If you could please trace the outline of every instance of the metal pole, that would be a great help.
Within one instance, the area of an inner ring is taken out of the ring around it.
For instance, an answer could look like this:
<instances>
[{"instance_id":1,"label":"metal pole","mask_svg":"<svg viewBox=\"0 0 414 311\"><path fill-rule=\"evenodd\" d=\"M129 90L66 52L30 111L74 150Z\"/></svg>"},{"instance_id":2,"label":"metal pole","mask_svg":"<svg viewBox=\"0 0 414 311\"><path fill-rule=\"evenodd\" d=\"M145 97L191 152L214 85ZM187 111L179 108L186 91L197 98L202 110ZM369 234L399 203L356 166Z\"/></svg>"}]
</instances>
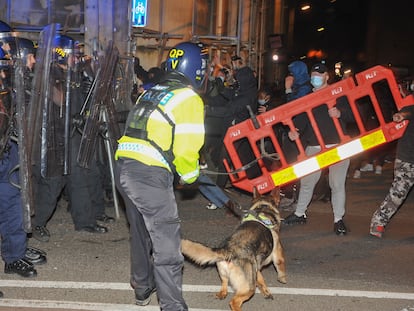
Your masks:
<instances>
[{"instance_id":1,"label":"metal pole","mask_svg":"<svg viewBox=\"0 0 414 311\"><path fill-rule=\"evenodd\" d=\"M107 131L105 134L104 144L105 142L105 148L107 153L109 166L111 181L111 185L113 196L115 212L116 219L120 219L119 208L119 204L116 187L115 181L114 166L114 155L109 139ZM102 113L102 117L104 122L107 122L108 118L106 109L103 109Z\"/></svg>"},{"instance_id":2,"label":"metal pole","mask_svg":"<svg viewBox=\"0 0 414 311\"><path fill-rule=\"evenodd\" d=\"M242 24L243 16L243 2L244 1L240 0L238 2L238 14L237 33L237 55L240 55L241 43Z\"/></svg>"}]
</instances>

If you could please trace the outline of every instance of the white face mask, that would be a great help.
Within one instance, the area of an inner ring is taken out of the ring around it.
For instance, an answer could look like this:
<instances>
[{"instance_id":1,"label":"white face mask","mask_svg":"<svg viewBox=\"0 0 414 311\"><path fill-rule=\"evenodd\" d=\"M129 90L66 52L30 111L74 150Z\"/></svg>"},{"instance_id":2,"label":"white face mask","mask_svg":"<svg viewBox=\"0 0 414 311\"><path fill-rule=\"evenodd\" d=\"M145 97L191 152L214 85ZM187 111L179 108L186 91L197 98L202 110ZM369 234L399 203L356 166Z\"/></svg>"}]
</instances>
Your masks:
<instances>
[{"instance_id":1,"label":"white face mask","mask_svg":"<svg viewBox=\"0 0 414 311\"><path fill-rule=\"evenodd\" d=\"M314 88L318 89L319 88L324 84L324 80L323 77L319 76L312 76L311 79L311 84L312 84Z\"/></svg>"},{"instance_id":2,"label":"white face mask","mask_svg":"<svg viewBox=\"0 0 414 311\"><path fill-rule=\"evenodd\" d=\"M268 102L264 99L258 99L258 104L262 106L266 104Z\"/></svg>"},{"instance_id":3,"label":"white face mask","mask_svg":"<svg viewBox=\"0 0 414 311\"><path fill-rule=\"evenodd\" d=\"M410 89L413 93L414 91L414 84L413 82L410 86Z\"/></svg>"}]
</instances>

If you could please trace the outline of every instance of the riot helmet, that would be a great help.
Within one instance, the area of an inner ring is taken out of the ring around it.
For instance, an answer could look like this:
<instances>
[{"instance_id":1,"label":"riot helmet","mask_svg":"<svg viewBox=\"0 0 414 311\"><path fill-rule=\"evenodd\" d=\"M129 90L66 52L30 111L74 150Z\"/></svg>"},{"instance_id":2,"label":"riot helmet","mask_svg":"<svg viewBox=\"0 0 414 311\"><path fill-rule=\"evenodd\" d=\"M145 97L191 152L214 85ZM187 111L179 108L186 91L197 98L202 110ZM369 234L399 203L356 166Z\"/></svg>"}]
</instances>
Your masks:
<instances>
[{"instance_id":1,"label":"riot helmet","mask_svg":"<svg viewBox=\"0 0 414 311\"><path fill-rule=\"evenodd\" d=\"M7 53L1 48L0 49L0 73L1 71L0 79L4 79L4 77L2 77L3 74L9 70L12 64L10 58L9 58ZM3 86L5 82L6 81L3 81Z\"/></svg>"},{"instance_id":2,"label":"riot helmet","mask_svg":"<svg viewBox=\"0 0 414 311\"><path fill-rule=\"evenodd\" d=\"M6 23L2 21L0 21L0 46L5 54L6 55L10 53L11 46L10 44L10 40L11 32L13 31L11 27ZM3 54L2 58L6 57Z\"/></svg>"},{"instance_id":3,"label":"riot helmet","mask_svg":"<svg viewBox=\"0 0 414 311\"><path fill-rule=\"evenodd\" d=\"M60 64L68 64L68 57L73 54L74 48L74 39L68 36L60 34L55 36L54 43L54 56L56 61Z\"/></svg>"},{"instance_id":4,"label":"riot helmet","mask_svg":"<svg viewBox=\"0 0 414 311\"><path fill-rule=\"evenodd\" d=\"M197 89L202 89L206 80L208 57L208 48L201 43L184 42L177 45L170 50L166 62L166 72L175 72L180 74L186 78L191 84L191 85Z\"/></svg>"},{"instance_id":5,"label":"riot helmet","mask_svg":"<svg viewBox=\"0 0 414 311\"><path fill-rule=\"evenodd\" d=\"M17 58L24 59L30 54L36 55L36 48L35 44L32 40L25 38L16 38L16 47L12 47L11 52L13 58Z\"/></svg>"},{"instance_id":6,"label":"riot helmet","mask_svg":"<svg viewBox=\"0 0 414 311\"><path fill-rule=\"evenodd\" d=\"M13 30L8 24L0 20L0 32L12 32Z\"/></svg>"}]
</instances>

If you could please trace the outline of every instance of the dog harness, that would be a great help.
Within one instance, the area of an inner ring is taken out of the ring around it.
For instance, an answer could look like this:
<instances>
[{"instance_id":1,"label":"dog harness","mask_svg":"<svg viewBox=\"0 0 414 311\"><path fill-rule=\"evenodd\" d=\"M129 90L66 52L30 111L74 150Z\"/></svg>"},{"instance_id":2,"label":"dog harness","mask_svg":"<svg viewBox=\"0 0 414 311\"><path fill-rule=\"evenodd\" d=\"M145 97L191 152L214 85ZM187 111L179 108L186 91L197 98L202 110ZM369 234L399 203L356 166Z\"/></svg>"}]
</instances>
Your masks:
<instances>
[{"instance_id":1,"label":"dog harness","mask_svg":"<svg viewBox=\"0 0 414 311\"><path fill-rule=\"evenodd\" d=\"M247 211L247 214L243 217L242 222L243 223L249 221L255 221L260 223L269 229L273 229L274 228L276 224L268 217L262 214L263 213L258 213L258 214L254 211Z\"/></svg>"}]
</instances>

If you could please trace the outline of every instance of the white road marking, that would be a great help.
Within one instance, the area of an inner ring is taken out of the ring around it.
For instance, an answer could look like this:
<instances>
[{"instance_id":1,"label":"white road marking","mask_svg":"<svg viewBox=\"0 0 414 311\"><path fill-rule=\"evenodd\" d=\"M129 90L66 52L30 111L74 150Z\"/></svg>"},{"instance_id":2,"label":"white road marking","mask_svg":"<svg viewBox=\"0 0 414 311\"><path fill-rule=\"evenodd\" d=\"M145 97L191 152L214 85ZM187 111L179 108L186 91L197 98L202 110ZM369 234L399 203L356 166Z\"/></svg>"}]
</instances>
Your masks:
<instances>
[{"instance_id":1,"label":"white road marking","mask_svg":"<svg viewBox=\"0 0 414 311\"><path fill-rule=\"evenodd\" d=\"M147 310L145 311L159 310L159 306L152 306L140 307L135 305L125 304L111 304L63 301L8 299L4 298L0 300L0 307L5 306L47 308L63 308L77 310L85 309L92 310L130 311L137 310ZM278 287L269 287L271 294L290 295L323 296L359 297L363 298L388 299L414 300L414 294L401 292L375 291L344 290L334 289L300 288ZM131 290L129 283L101 282L72 282L50 281L7 280L0 280L0 288L14 287L17 288L53 288L57 289L68 288L74 289L119 290ZM197 285L183 284L183 292L218 292L221 286ZM193 311L222 311L224 310L202 309L190 309Z\"/></svg>"},{"instance_id":2,"label":"white road marking","mask_svg":"<svg viewBox=\"0 0 414 311\"><path fill-rule=\"evenodd\" d=\"M149 305L142 307L136 305L130 304L114 304L104 303L72 302L68 301L64 302L60 301L42 300L30 300L8 299L0 299L0 307L9 307L32 308L40 309L42 308L46 309L59 308L73 310L86 310L109 311L138 311L142 310L149 311L159 311L160 307L157 305ZM189 311L226 311L228 310L206 309L194 309L190 308Z\"/></svg>"}]
</instances>

